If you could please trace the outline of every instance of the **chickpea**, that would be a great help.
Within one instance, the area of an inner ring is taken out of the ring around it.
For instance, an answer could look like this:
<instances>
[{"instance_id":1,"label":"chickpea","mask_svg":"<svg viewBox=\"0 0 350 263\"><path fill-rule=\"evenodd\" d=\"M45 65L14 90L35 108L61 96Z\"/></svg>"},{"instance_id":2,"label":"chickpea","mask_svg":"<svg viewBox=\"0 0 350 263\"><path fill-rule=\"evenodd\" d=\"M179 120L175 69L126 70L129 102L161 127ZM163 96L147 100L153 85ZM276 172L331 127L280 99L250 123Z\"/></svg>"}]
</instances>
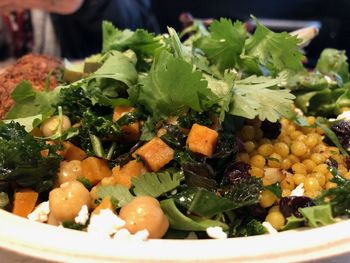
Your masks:
<instances>
[{"instance_id":1,"label":"chickpea","mask_svg":"<svg viewBox=\"0 0 350 263\"><path fill-rule=\"evenodd\" d=\"M41 131L44 136L47 137L51 136L56 133L61 121L60 117L58 115L54 115L56 116L53 116L47 120L43 122L40 128ZM65 115L62 115L61 132L63 132L70 128L71 127L71 123L69 118Z\"/></svg>"},{"instance_id":2,"label":"chickpea","mask_svg":"<svg viewBox=\"0 0 350 263\"><path fill-rule=\"evenodd\" d=\"M77 160L73 160L68 162L67 161L63 161L61 162L59 171L58 176L58 181L59 185L63 184L63 183L76 180L78 177L82 176L82 174L81 161Z\"/></svg>"},{"instance_id":3,"label":"chickpea","mask_svg":"<svg viewBox=\"0 0 350 263\"><path fill-rule=\"evenodd\" d=\"M89 208L91 200L89 191L78 181L71 181L63 184L58 188L53 189L49 194L49 206L53 217L59 221L63 221L67 220L69 221L73 220L77 216L83 205L87 205Z\"/></svg>"},{"instance_id":4,"label":"chickpea","mask_svg":"<svg viewBox=\"0 0 350 263\"><path fill-rule=\"evenodd\" d=\"M132 201L121 209L119 215L126 223L125 227L133 234L141 230L145 229L149 231L149 238L161 238L166 232L169 226L169 222L167 218L164 214L157 199L149 196L139 196Z\"/></svg>"}]
</instances>

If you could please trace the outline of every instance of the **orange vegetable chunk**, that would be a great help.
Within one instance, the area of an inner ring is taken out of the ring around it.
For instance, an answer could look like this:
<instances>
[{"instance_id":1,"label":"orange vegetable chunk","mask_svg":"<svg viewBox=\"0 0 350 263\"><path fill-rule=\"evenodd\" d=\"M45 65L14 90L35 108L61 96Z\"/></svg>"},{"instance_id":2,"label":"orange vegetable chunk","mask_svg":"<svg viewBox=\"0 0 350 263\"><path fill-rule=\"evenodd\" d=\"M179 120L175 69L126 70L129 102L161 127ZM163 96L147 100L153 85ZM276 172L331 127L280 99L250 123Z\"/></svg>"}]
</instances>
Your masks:
<instances>
[{"instance_id":1,"label":"orange vegetable chunk","mask_svg":"<svg viewBox=\"0 0 350 263\"><path fill-rule=\"evenodd\" d=\"M113 206L111 200L109 196L105 196L107 197L103 198L102 202L93 210L92 215L96 215L100 213L101 210L105 209L109 209L114 212Z\"/></svg>"},{"instance_id":2,"label":"orange vegetable chunk","mask_svg":"<svg viewBox=\"0 0 350 263\"><path fill-rule=\"evenodd\" d=\"M139 155L152 171L156 172L159 170L173 159L174 155L174 150L170 147L158 137L156 137L151 140L139 148L136 152L137 155Z\"/></svg>"},{"instance_id":3,"label":"orange vegetable chunk","mask_svg":"<svg viewBox=\"0 0 350 263\"><path fill-rule=\"evenodd\" d=\"M36 203L38 199L38 193L31 189L22 189L14 194L14 198L13 207L12 213L22 217L26 217L34 210Z\"/></svg>"},{"instance_id":4,"label":"orange vegetable chunk","mask_svg":"<svg viewBox=\"0 0 350 263\"><path fill-rule=\"evenodd\" d=\"M94 157L88 157L81 162L82 171L82 175L86 178L94 185L98 183L104 178L112 175L112 173L108 166L107 162L105 160Z\"/></svg>"},{"instance_id":5,"label":"orange vegetable chunk","mask_svg":"<svg viewBox=\"0 0 350 263\"><path fill-rule=\"evenodd\" d=\"M139 122L135 122L128 125L125 125L121 127L125 139L129 141L137 141L140 136L140 124ZM135 109L133 107L125 106L117 106L114 108L113 119L112 117L113 122L115 122L121 118L125 113L131 112Z\"/></svg>"},{"instance_id":6,"label":"orange vegetable chunk","mask_svg":"<svg viewBox=\"0 0 350 263\"><path fill-rule=\"evenodd\" d=\"M128 162L128 163L121 167L119 166L114 167L112 170L113 175L115 179L114 183L123 185L129 188L130 189L132 185L131 181L132 177L139 176L147 172L147 170L143 163L135 160L132 160Z\"/></svg>"},{"instance_id":7,"label":"orange vegetable chunk","mask_svg":"<svg viewBox=\"0 0 350 263\"><path fill-rule=\"evenodd\" d=\"M80 161L86 158L87 156L87 154L80 148L69 142L63 142L63 146L65 150L64 159L69 160L67 161L76 160L80 160Z\"/></svg>"},{"instance_id":8,"label":"orange vegetable chunk","mask_svg":"<svg viewBox=\"0 0 350 263\"><path fill-rule=\"evenodd\" d=\"M187 142L188 148L193 152L201 154L206 156L211 157L215 150L217 144L218 136L218 132L205 126L197 124L193 124L190 131L188 135Z\"/></svg>"}]
</instances>

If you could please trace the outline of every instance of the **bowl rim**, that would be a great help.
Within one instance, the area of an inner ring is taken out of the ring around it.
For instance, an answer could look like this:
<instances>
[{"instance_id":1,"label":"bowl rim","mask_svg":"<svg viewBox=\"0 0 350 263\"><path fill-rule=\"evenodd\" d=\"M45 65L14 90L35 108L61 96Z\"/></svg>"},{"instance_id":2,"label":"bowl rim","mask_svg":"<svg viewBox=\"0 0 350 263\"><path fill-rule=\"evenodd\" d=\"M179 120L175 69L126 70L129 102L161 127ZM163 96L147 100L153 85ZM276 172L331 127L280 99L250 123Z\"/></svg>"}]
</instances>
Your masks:
<instances>
[{"instance_id":1,"label":"bowl rim","mask_svg":"<svg viewBox=\"0 0 350 263\"><path fill-rule=\"evenodd\" d=\"M27 220L0 209L0 249L27 256L45 260L72 262L151 262L189 262L193 261L210 262L230 262L234 261L247 262L264 262L299 261L312 260L344 255L350 252L350 220L346 220L330 225L313 229L291 230L275 234L217 240L210 239L206 240L150 240L146 242L140 241L124 241L98 238L85 232L66 229Z\"/></svg>"}]
</instances>

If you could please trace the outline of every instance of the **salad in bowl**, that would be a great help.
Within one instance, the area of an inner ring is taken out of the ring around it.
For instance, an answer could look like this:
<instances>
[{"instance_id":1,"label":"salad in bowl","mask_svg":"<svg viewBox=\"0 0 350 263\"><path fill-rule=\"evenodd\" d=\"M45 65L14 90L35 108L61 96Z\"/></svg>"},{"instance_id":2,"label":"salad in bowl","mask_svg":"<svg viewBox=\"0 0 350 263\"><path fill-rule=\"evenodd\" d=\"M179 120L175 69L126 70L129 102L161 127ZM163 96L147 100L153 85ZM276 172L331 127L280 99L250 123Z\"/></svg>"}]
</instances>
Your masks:
<instances>
[{"instance_id":1,"label":"salad in bowl","mask_svg":"<svg viewBox=\"0 0 350 263\"><path fill-rule=\"evenodd\" d=\"M348 110L350 103L348 62L344 52L333 49L324 49L314 69L307 69L304 65L305 58L300 49L305 40L284 32L274 33L256 20L256 30L251 35L242 23L220 18L207 28L197 21L179 35L170 27L166 35L154 35L143 30L119 30L108 22L103 22L103 47L101 53L91 56L79 65L65 65L58 85L54 90L35 91L29 82L22 81L11 94L15 103L0 124L0 208L29 220L85 232L100 237L125 240L170 239L221 239L259 235L307 227L311 228L333 224L349 215L350 201L350 160L348 154L350 135L350 118Z\"/></svg>"}]
</instances>

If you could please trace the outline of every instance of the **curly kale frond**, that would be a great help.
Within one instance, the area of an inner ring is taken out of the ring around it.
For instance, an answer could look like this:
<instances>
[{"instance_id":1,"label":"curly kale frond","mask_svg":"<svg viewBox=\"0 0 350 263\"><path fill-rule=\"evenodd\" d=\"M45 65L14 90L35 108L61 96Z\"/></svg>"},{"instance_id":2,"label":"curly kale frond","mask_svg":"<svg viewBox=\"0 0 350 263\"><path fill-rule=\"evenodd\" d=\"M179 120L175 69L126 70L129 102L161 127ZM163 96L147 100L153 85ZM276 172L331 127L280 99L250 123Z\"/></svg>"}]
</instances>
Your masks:
<instances>
[{"instance_id":1,"label":"curly kale frond","mask_svg":"<svg viewBox=\"0 0 350 263\"><path fill-rule=\"evenodd\" d=\"M57 148L46 144L44 141L35 139L33 136L25 131L24 127L17 123L13 122L8 124L0 123L0 185L3 191L9 192L15 186L32 188L40 193L49 190L53 187L59 165L61 158L56 153ZM43 154L44 150L47 154Z\"/></svg>"}]
</instances>

